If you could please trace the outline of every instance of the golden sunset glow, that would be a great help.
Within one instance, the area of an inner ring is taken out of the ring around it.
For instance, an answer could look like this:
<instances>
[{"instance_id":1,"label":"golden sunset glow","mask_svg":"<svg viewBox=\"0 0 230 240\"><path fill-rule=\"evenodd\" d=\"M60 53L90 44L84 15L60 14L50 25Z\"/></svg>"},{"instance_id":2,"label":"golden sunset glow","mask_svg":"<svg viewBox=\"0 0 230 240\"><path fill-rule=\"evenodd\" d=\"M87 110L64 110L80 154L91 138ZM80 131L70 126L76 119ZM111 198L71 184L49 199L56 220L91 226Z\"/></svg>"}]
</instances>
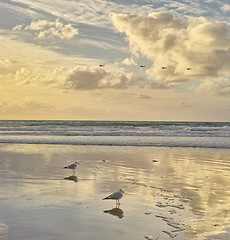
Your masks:
<instances>
[{"instance_id":1,"label":"golden sunset glow","mask_svg":"<svg viewBox=\"0 0 230 240\"><path fill-rule=\"evenodd\" d=\"M1 45L0 68L0 108L1 114L0 119L50 119L125 120L177 120L200 121L228 121L230 117L229 99L230 93L230 34L229 29L230 5L217 1L216 5L210 3L214 1L197 1L196 3L167 1L154 1L151 5L144 1L137 5L124 2L108 1L101 0L94 4L89 0L83 2L79 1L44 1L16 0L14 1L1 1L0 6L0 37Z\"/></svg>"}]
</instances>

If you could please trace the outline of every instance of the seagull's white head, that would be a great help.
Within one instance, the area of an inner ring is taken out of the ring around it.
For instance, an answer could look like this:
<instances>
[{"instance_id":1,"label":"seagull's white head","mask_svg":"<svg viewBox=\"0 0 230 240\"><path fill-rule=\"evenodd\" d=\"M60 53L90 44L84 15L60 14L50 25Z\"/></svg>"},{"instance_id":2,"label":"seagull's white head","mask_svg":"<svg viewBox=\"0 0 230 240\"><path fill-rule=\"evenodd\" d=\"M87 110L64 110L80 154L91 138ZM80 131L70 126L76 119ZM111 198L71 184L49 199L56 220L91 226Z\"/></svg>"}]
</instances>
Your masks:
<instances>
[{"instance_id":1,"label":"seagull's white head","mask_svg":"<svg viewBox=\"0 0 230 240\"><path fill-rule=\"evenodd\" d=\"M123 193L124 193L124 192L121 188L119 191Z\"/></svg>"}]
</instances>

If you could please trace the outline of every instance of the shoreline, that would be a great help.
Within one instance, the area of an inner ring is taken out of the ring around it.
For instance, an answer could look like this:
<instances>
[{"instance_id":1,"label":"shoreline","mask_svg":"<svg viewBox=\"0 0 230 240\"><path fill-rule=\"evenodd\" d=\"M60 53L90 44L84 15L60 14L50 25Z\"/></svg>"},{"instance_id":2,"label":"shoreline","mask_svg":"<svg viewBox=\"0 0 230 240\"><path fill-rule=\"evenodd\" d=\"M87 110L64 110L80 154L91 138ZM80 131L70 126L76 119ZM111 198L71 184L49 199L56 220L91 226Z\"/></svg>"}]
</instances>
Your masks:
<instances>
[{"instance_id":1,"label":"shoreline","mask_svg":"<svg viewBox=\"0 0 230 240\"><path fill-rule=\"evenodd\" d=\"M51 240L55 238L70 239L127 239L144 239L148 237L163 239L170 239L176 235L176 239L213 239L210 237L229 237L230 216L227 211L229 207L230 193L226 188L230 182L230 168L229 149L175 148L156 147L100 146L93 145L89 146L71 145L4 144L0 143L0 175L1 193L0 204L2 211L0 215L0 238L12 240L43 239ZM125 190L125 194L121 201L120 209L116 209L114 200L103 201L100 199L121 188ZM62 168L76 160L80 162L76 175L77 179L73 179L72 170Z\"/></svg>"},{"instance_id":2,"label":"shoreline","mask_svg":"<svg viewBox=\"0 0 230 240\"><path fill-rule=\"evenodd\" d=\"M190 137L168 136L164 137L160 136L95 136L92 135L88 136L9 136L6 135L0 140L0 144L38 144L45 145L43 144L52 145L62 145L85 146L117 146L121 147L125 146L132 147L148 147L183 148L191 148L214 149L230 149L229 142L229 138L225 137Z\"/></svg>"}]
</instances>

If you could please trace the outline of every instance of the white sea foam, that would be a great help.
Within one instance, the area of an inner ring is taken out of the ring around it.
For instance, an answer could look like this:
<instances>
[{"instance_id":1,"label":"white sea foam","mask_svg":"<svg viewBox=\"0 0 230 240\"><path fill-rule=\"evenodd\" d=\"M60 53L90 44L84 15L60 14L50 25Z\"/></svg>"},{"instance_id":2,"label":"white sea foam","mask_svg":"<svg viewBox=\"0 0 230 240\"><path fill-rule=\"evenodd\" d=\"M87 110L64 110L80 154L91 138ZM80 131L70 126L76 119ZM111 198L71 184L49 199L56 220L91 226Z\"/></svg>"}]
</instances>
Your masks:
<instances>
[{"instance_id":1,"label":"white sea foam","mask_svg":"<svg viewBox=\"0 0 230 240\"><path fill-rule=\"evenodd\" d=\"M230 123L216 123L182 122L122 122L88 121L0 121L0 143L13 143L36 144L62 144L85 145L103 145L126 146L153 146L176 147L191 147L214 148L230 148Z\"/></svg>"}]
</instances>

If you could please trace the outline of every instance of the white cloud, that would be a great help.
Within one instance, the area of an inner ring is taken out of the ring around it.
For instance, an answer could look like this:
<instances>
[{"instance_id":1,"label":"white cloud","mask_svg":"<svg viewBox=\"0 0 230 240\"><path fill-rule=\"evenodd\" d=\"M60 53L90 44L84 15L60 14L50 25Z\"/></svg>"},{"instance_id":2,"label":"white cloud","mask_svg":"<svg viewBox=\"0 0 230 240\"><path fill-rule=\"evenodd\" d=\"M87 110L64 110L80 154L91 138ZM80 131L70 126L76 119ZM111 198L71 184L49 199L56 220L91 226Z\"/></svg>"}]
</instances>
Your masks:
<instances>
[{"instance_id":1,"label":"white cloud","mask_svg":"<svg viewBox=\"0 0 230 240\"><path fill-rule=\"evenodd\" d=\"M162 0L146 1L132 1L132 5L129 1L119 1L99 0L95 1L89 0L73 0L69 1L63 0L56 0L55 2L51 0L42 1L26 0L16 0L12 1L3 1L2 6L4 6L23 16L27 16L32 19L41 19L50 16L60 18L68 21L98 26L109 27L111 26L108 17L111 11L118 13L134 14L139 15L146 15L154 10L159 11L169 11L172 13L188 14L194 16L203 16L201 15L209 16L221 19L225 19L217 11L212 9L211 0L195 1ZM223 0L213 0L213 2L223 2ZM215 16L212 15L217 12Z\"/></svg>"},{"instance_id":2,"label":"white cloud","mask_svg":"<svg viewBox=\"0 0 230 240\"><path fill-rule=\"evenodd\" d=\"M210 21L202 17L198 18L190 17L186 17L182 19L175 17L168 13L155 13L148 16L142 16L119 14L113 14L111 17L114 25L118 31L125 33L130 46L130 49L133 54L140 53L153 61L153 65L150 69L146 71L152 78L162 82L175 82L188 80L193 78L203 80L210 76L215 77L221 77L230 75L230 37L228 25L222 22Z\"/></svg>"},{"instance_id":3,"label":"white cloud","mask_svg":"<svg viewBox=\"0 0 230 240\"><path fill-rule=\"evenodd\" d=\"M20 31L24 29L25 28L25 24L21 24L16 26L11 30L17 31Z\"/></svg>"},{"instance_id":4,"label":"white cloud","mask_svg":"<svg viewBox=\"0 0 230 240\"><path fill-rule=\"evenodd\" d=\"M73 27L72 24L64 24L58 20L52 22L52 21L43 20L40 20L36 21L32 21L30 25L28 26L23 25L19 25L13 28L13 30L22 31L22 30L27 31L31 31L36 33L39 39L40 38L51 38L56 37L62 39L70 39L78 35L78 29Z\"/></svg>"},{"instance_id":5,"label":"white cloud","mask_svg":"<svg viewBox=\"0 0 230 240\"><path fill-rule=\"evenodd\" d=\"M230 12L230 5L228 4L226 4L222 6L221 9L224 13Z\"/></svg>"},{"instance_id":6,"label":"white cloud","mask_svg":"<svg viewBox=\"0 0 230 240\"><path fill-rule=\"evenodd\" d=\"M64 20L68 22L82 23L90 25L105 27L111 27L111 23L108 17L112 9L116 12L120 12L142 14L146 14L152 10L152 6L148 6L148 3L143 3L134 4L136 3L131 4L123 2L110 1L104 0L97 0L96 2L91 0L74 0L70 1L62 0L56 0L55 2L51 0L42 1L26 0L15 0L9 3L6 2L0 3L4 6L23 16L27 16L31 19L40 19L48 17L46 16L56 17Z\"/></svg>"},{"instance_id":7,"label":"white cloud","mask_svg":"<svg viewBox=\"0 0 230 240\"><path fill-rule=\"evenodd\" d=\"M9 67L13 64L11 60L7 59L0 59L0 67Z\"/></svg>"},{"instance_id":8,"label":"white cloud","mask_svg":"<svg viewBox=\"0 0 230 240\"><path fill-rule=\"evenodd\" d=\"M127 58L123 60L122 64L127 65L137 65L133 59L131 58Z\"/></svg>"},{"instance_id":9,"label":"white cloud","mask_svg":"<svg viewBox=\"0 0 230 240\"><path fill-rule=\"evenodd\" d=\"M230 79L228 78L225 78L221 79L211 79L207 80L204 82L199 86L195 89L199 92L205 92L211 94L215 94L225 96L230 96Z\"/></svg>"},{"instance_id":10,"label":"white cloud","mask_svg":"<svg viewBox=\"0 0 230 240\"><path fill-rule=\"evenodd\" d=\"M53 70L47 70L39 68L29 69L23 68L19 70L14 74L9 74L3 77L6 80L15 82L16 84L23 85L46 86L59 88L69 90L83 90L106 89L124 89L135 86L144 87L154 87L153 83L150 84L144 81L144 79L131 73L118 72L114 73L105 70L100 68L94 68L86 66L78 66L73 68L60 67Z\"/></svg>"}]
</instances>

